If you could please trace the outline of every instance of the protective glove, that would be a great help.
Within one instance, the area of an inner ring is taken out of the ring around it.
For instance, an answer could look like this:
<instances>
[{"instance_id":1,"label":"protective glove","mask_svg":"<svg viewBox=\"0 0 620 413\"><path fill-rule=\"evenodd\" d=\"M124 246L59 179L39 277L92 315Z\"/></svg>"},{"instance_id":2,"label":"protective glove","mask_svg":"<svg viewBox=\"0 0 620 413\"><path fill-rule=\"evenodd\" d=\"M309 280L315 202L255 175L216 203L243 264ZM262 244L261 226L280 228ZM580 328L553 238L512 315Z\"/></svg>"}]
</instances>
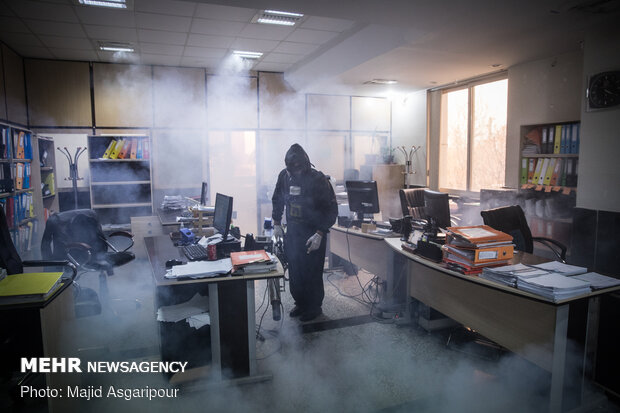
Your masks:
<instances>
[{"instance_id":1,"label":"protective glove","mask_svg":"<svg viewBox=\"0 0 620 413\"><path fill-rule=\"evenodd\" d=\"M281 225L277 224L273 226L273 236L276 238L283 238L284 236L284 232Z\"/></svg>"},{"instance_id":2,"label":"protective glove","mask_svg":"<svg viewBox=\"0 0 620 413\"><path fill-rule=\"evenodd\" d=\"M311 251L317 250L320 246L322 240L322 236L320 234L316 233L315 233L307 240L306 245L308 247L307 252L308 255Z\"/></svg>"}]
</instances>

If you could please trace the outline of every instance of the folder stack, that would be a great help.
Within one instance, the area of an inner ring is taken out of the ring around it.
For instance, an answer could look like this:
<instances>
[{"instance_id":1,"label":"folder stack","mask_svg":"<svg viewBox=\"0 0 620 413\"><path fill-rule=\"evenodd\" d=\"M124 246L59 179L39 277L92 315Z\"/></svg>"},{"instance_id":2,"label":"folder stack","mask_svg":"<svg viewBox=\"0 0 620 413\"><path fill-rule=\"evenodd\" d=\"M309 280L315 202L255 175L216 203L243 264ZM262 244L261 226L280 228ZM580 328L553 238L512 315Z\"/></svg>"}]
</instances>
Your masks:
<instances>
[{"instance_id":1,"label":"folder stack","mask_svg":"<svg viewBox=\"0 0 620 413\"><path fill-rule=\"evenodd\" d=\"M514 256L514 246L512 243L512 236L485 225L478 226L458 227L447 227L446 244L442 247L443 253L443 261L447 263L450 268L465 274L478 274L482 272L483 268L504 265Z\"/></svg>"},{"instance_id":2,"label":"folder stack","mask_svg":"<svg viewBox=\"0 0 620 413\"><path fill-rule=\"evenodd\" d=\"M257 250L253 251L231 252L231 259L233 266L233 271L238 274L249 274L266 273L275 270L277 266L277 258L263 250Z\"/></svg>"}]
</instances>

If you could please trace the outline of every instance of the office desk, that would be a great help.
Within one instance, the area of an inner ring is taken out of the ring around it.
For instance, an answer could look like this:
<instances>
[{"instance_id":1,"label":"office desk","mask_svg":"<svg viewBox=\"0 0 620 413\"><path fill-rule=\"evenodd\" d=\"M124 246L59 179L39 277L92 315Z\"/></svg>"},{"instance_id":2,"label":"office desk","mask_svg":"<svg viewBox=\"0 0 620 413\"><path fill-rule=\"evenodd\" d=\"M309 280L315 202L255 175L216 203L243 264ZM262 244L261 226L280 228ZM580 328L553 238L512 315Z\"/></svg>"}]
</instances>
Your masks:
<instances>
[{"instance_id":1,"label":"office desk","mask_svg":"<svg viewBox=\"0 0 620 413\"><path fill-rule=\"evenodd\" d=\"M584 375L591 364L596 344L600 295L619 290L619 287L604 289L554 303L539 296L475 276L465 275L449 270L440 264L402 250L400 239L387 239L386 243L397 254L407 258L408 290L409 295L476 331L551 373L550 411L562 411L564 396L577 397L569 403L581 403ZM516 253L523 263L532 264L547 260L527 254ZM565 392L568 379L577 376L579 372L577 392ZM572 339L584 342L583 348L572 349ZM572 357L573 350L579 353L579 357Z\"/></svg>"},{"instance_id":2,"label":"office desk","mask_svg":"<svg viewBox=\"0 0 620 413\"><path fill-rule=\"evenodd\" d=\"M387 311L406 302L406 278L400 272L394 270L394 253L385 241L385 237L373 234L363 233L358 228L346 228L334 225L329 231L329 252L356 266L364 269L379 277L383 283L383 293L380 299L379 307Z\"/></svg>"},{"instance_id":3,"label":"office desk","mask_svg":"<svg viewBox=\"0 0 620 413\"><path fill-rule=\"evenodd\" d=\"M45 301L3 304L0 298L0 328L4 331L16 331L20 335L20 339L17 357L76 357L76 351L72 348L71 332L72 322L75 318L72 283L65 283ZM77 374L46 373L46 383L48 387L56 389L66 388L67 385L75 385L79 378ZM48 411L53 412L67 411L75 402L69 398L48 398Z\"/></svg>"},{"instance_id":4,"label":"office desk","mask_svg":"<svg viewBox=\"0 0 620 413\"><path fill-rule=\"evenodd\" d=\"M209 295L209 310L211 321L209 330L211 353L202 348L196 349L198 353L194 364L203 364L210 361L209 367L197 367L183 377L172 377L175 383L200 378L218 381L224 379L242 379L246 381L256 381L270 378L270 375L258 375L256 366L255 301L254 280L283 277L283 269L279 263L277 270L268 273L239 276L230 276L185 280L165 279L165 261L173 258L186 260L180 248L174 246L169 236L145 237L145 243L152 271L156 292L155 296L156 308L187 301L197 292ZM160 322L160 332L162 359L174 357L174 351L168 348L179 338L172 336L180 331L170 323ZM192 339L189 335L190 343L183 341L183 353L188 352ZM208 377L200 372L209 370ZM197 346L204 344L199 341L194 341Z\"/></svg>"}]
</instances>

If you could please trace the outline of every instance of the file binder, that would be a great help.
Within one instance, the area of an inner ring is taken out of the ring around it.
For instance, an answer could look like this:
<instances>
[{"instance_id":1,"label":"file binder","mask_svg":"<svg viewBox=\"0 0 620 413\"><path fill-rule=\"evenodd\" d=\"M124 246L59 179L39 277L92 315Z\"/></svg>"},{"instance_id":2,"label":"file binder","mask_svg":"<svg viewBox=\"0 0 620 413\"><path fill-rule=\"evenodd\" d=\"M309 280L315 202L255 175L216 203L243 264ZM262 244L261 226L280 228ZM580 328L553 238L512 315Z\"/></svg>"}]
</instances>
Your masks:
<instances>
[{"instance_id":1,"label":"file binder","mask_svg":"<svg viewBox=\"0 0 620 413\"><path fill-rule=\"evenodd\" d=\"M110 159L111 153L114 151L117 141L113 139L110 142L102 157L102 159Z\"/></svg>"},{"instance_id":2,"label":"file binder","mask_svg":"<svg viewBox=\"0 0 620 413\"><path fill-rule=\"evenodd\" d=\"M549 161L544 177L544 181L543 182L544 185L550 185L551 178L554 170L555 169L555 165L558 159L556 158L550 158Z\"/></svg>"},{"instance_id":3,"label":"file binder","mask_svg":"<svg viewBox=\"0 0 620 413\"><path fill-rule=\"evenodd\" d=\"M52 272L50 273L26 273L9 275L0 281L0 298L8 297L31 298L38 298L45 299L54 292L61 282L62 272Z\"/></svg>"},{"instance_id":4,"label":"file binder","mask_svg":"<svg viewBox=\"0 0 620 413\"><path fill-rule=\"evenodd\" d=\"M15 166L15 187L18 191L19 190L23 189L24 179L24 164L22 163L17 163Z\"/></svg>"},{"instance_id":5,"label":"file binder","mask_svg":"<svg viewBox=\"0 0 620 413\"><path fill-rule=\"evenodd\" d=\"M555 138L553 144L553 149L552 153L556 154L560 154L561 144L562 140L563 142L565 132L564 128L560 125L556 125L555 130Z\"/></svg>"},{"instance_id":6,"label":"file binder","mask_svg":"<svg viewBox=\"0 0 620 413\"><path fill-rule=\"evenodd\" d=\"M527 183L528 177L528 158L524 158L522 159L521 172L521 176L520 183L523 184Z\"/></svg>"},{"instance_id":7,"label":"file binder","mask_svg":"<svg viewBox=\"0 0 620 413\"><path fill-rule=\"evenodd\" d=\"M579 136L580 124L578 123L574 123L576 124L572 124L571 133L571 148L570 153L575 154L579 153Z\"/></svg>"},{"instance_id":8,"label":"file binder","mask_svg":"<svg viewBox=\"0 0 620 413\"><path fill-rule=\"evenodd\" d=\"M545 158L538 158L535 169L532 181L532 184L538 184L538 183Z\"/></svg>"},{"instance_id":9,"label":"file binder","mask_svg":"<svg viewBox=\"0 0 620 413\"><path fill-rule=\"evenodd\" d=\"M544 158L540 172L538 181L534 182L535 184L542 185L544 184L545 175L549 164L550 158Z\"/></svg>"},{"instance_id":10,"label":"file binder","mask_svg":"<svg viewBox=\"0 0 620 413\"><path fill-rule=\"evenodd\" d=\"M549 185L554 186L558 185L558 180L560 176L564 160L560 158L558 158L555 163L552 175L550 180Z\"/></svg>"},{"instance_id":11,"label":"file binder","mask_svg":"<svg viewBox=\"0 0 620 413\"><path fill-rule=\"evenodd\" d=\"M110 159L118 159L118 156L120 152L123 148L125 140L121 139L117 141L116 144L110 154Z\"/></svg>"},{"instance_id":12,"label":"file binder","mask_svg":"<svg viewBox=\"0 0 620 413\"><path fill-rule=\"evenodd\" d=\"M118 159L124 159L129 158L131 151L130 153L131 147L131 139L125 139L123 142L123 146L118 155Z\"/></svg>"},{"instance_id":13,"label":"file binder","mask_svg":"<svg viewBox=\"0 0 620 413\"><path fill-rule=\"evenodd\" d=\"M131 142L130 159L137 159L137 141L139 141L135 138L133 138L132 137Z\"/></svg>"},{"instance_id":14,"label":"file binder","mask_svg":"<svg viewBox=\"0 0 620 413\"><path fill-rule=\"evenodd\" d=\"M20 132L18 133L17 142L15 148L15 158L18 159L24 159L24 154L25 156L24 149L24 132Z\"/></svg>"},{"instance_id":15,"label":"file binder","mask_svg":"<svg viewBox=\"0 0 620 413\"><path fill-rule=\"evenodd\" d=\"M528 173L527 179L527 183L533 183L533 181L536 165L537 161L536 158L530 158L529 160Z\"/></svg>"}]
</instances>

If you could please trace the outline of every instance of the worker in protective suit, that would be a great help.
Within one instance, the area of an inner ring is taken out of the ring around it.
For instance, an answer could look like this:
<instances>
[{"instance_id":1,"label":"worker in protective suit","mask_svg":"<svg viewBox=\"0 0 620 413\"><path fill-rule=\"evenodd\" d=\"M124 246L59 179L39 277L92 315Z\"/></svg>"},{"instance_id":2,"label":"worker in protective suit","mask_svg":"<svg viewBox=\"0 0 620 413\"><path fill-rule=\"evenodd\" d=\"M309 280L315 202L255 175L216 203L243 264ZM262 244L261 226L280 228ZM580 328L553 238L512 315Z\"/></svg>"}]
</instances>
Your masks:
<instances>
[{"instance_id":1,"label":"worker in protective suit","mask_svg":"<svg viewBox=\"0 0 620 413\"><path fill-rule=\"evenodd\" d=\"M272 199L273 208L274 236L284 236L284 250L289 266L290 291L296 305L289 313L291 317L300 317L300 321L310 321L322 313L321 307L324 296L323 271L326 248L326 235L329 229L336 221L338 210L335 194L329 180L323 173L312 168L308 155L299 144L293 144L286 153L285 160L286 168L280 172ZM283 212L286 206L287 233L283 234L281 223Z\"/></svg>"}]
</instances>

